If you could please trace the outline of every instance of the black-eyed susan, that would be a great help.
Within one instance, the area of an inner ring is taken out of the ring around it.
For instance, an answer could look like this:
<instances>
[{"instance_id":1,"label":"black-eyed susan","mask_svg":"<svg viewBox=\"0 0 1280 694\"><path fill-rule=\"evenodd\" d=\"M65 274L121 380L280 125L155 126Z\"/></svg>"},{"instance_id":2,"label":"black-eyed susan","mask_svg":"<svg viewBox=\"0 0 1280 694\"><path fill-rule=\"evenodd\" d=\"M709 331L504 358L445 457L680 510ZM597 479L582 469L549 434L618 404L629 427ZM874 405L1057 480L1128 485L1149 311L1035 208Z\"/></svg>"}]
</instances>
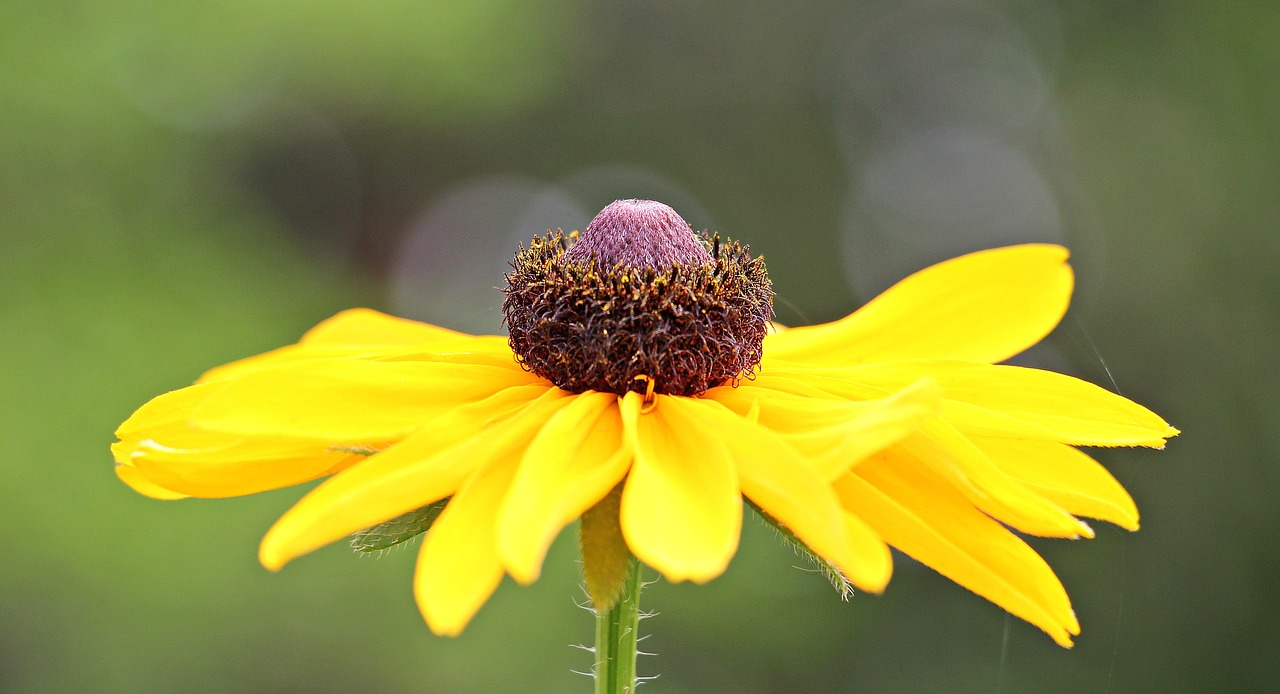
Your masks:
<instances>
[{"instance_id":1,"label":"black-eyed susan","mask_svg":"<svg viewBox=\"0 0 1280 694\"><path fill-rule=\"evenodd\" d=\"M233 497L329 476L282 517L261 542L260 560L269 569L351 534L400 522L426 532L413 582L427 624L438 634L458 634L507 574L523 584L537 580L547 548L565 526L580 518L585 570L593 600L604 607L616 600L631 554L670 580L704 582L721 574L736 551L745 500L853 587L882 591L891 576L890 544L1044 630L1065 646L1079 629L1061 585L1046 564L1011 531L1054 537L1091 537L1079 514L1137 528L1134 502L1106 471L1074 446L1159 446L1177 432L1149 410L1096 386L1052 372L996 364L1044 338L1065 312L1073 284L1065 249L1032 244L976 253L920 271L840 322L785 330L770 327L771 289L762 261L734 242L696 234L665 204L631 200L607 206L581 236L548 233L517 254L505 288L504 317L510 336L472 336L363 309L342 312L308 332L297 344L213 369L195 385L156 397L121 426L113 450L121 479L156 498Z\"/></svg>"}]
</instances>

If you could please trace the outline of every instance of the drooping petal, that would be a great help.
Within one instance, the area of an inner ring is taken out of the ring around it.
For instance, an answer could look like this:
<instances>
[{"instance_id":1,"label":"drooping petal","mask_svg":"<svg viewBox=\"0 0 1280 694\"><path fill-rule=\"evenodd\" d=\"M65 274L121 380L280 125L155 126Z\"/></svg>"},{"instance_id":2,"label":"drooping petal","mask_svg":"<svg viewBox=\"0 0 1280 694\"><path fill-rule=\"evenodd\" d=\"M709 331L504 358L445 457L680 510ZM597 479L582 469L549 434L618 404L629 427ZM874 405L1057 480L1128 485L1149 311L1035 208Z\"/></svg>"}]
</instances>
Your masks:
<instances>
[{"instance_id":1,"label":"drooping petal","mask_svg":"<svg viewBox=\"0 0 1280 694\"><path fill-rule=\"evenodd\" d=\"M951 482L956 490L982 511L1022 532L1038 536L1075 538L1080 537L1093 538L1093 530L1055 504L1033 492L1001 470L975 445L943 420L931 416L922 426L919 432L905 438L894 449L896 455L917 461Z\"/></svg>"},{"instance_id":2,"label":"drooping petal","mask_svg":"<svg viewBox=\"0 0 1280 694\"><path fill-rule=\"evenodd\" d=\"M961 585L1044 630L1061 645L1071 647L1071 636L1080 632L1063 586L1046 563L1027 545L995 521L970 505L945 481L921 466L905 465L885 453L873 457L836 481L835 488L844 506L853 511L891 545Z\"/></svg>"},{"instance_id":3,"label":"drooping petal","mask_svg":"<svg viewBox=\"0 0 1280 694\"><path fill-rule=\"evenodd\" d=\"M1032 490L1074 514L1111 522L1129 530L1138 530L1139 514L1132 498L1107 470L1088 455L1074 448L1054 442L1000 438L973 438L974 442L997 466Z\"/></svg>"},{"instance_id":4,"label":"drooping petal","mask_svg":"<svg viewBox=\"0 0 1280 694\"><path fill-rule=\"evenodd\" d=\"M733 458L721 434L687 418L686 400L678 396L657 395L654 409L642 413L642 396L629 392L620 403L625 434L635 457L624 489L621 510L621 523L628 546L640 560L661 572L668 580L705 582L721 574L736 551L742 520L741 494Z\"/></svg>"},{"instance_id":5,"label":"drooping petal","mask_svg":"<svg viewBox=\"0 0 1280 694\"><path fill-rule=\"evenodd\" d=\"M189 422L192 408L175 406L187 397L189 405L203 402L202 392L209 392L203 387L194 387L168 394L149 403L122 428L125 438L111 446L116 460L134 467L153 483L185 495L210 498L244 495L297 484L340 470L355 461L357 457L315 441L272 437L244 437L194 429Z\"/></svg>"},{"instance_id":6,"label":"drooping petal","mask_svg":"<svg viewBox=\"0 0 1280 694\"><path fill-rule=\"evenodd\" d=\"M944 399L942 417L927 414L915 424L917 430L895 445L896 455L907 455L933 468L953 483L973 504L1002 521L1031 534L1059 537L1093 537L1092 530L1055 504L1033 492L1001 470L952 425L946 416L950 412ZM865 382L854 377L860 371L877 369L878 364L854 369L831 369L807 374L785 367L773 369L772 375L763 375L758 381L772 387L805 394L821 402L824 395L859 400L883 395L905 385L898 382ZM930 372L921 368L916 375Z\"/></svg>"},{"instance_id":7,"label":"drooping petal","mask_svg":"<svg viewBox=\"0 0 1280 694\"><path fill-rule=\"evenodd\" d=\"M936 412L939 401L939 388L926 377L890 396L859 402L820 398L759 385L738 387L725 386L709 390L705 397L720 402L741 415L756 410L760 424L780 434L814 465L824 479L831 480L862 459L896 442L916 429L925 416Z\"/></svg>"},{"instance_id":8,"label":"drooping petal","mask_svg":"<svg viewBox=\"0 0 1280 694\"><path fill-rule=\"evenodd\" d=\"M257 457L251 445L230 446L216 453L206 452L189 458L171 449L154 448L145 440L133 464L150 479L174 491L199 498L222 498L252 494L295 485L340 471L362 460L364 456L338 450L300 450L292 455L281 453L276 457Z\"/></svg>"},{"instance_id":9,"label":"drooping petal","mask_svg":"<svg viewBox=\"0 0 1280 694\"><path fill-rule=\"evenodd\" d=\"M519 454L491 457L461 486L427 534L420 551L414 577L414 593L418 606L431 630L440 636L453 636L459 634L501 582L503 569L496 543L496 521L503 498L506 494L519 463Z\"/></svg>"},{"instance_id":10,"label":"drooping petal","mask_svg":"<svg viewBox=\"0 0 1280 694\"><path fill-rule=\"evenodd\" d=\"M315 488L279 519L263 539L259 553L261 564L275 571L294 558L355 532L453 494L474 471L496 459L518 457L549 415L564 405L567 393L548 387L527 386L505 390L483 401L461 407L425 424L416 434L354 466Z\"/></svg>"},{"instance_id":11,"label":"drooping petal","mask_svg":"<svg viewBox=\"0 0 1280 694\"><path fill-rule=\"evenodd\" d=\"M222 497L246 494L297 484L341 468L348 455L330 450L323 443L277 437L253 438L199 430L190 426L194 412L222 388L223 384L200 384L157 396L140 408L115 432L121 440L111 446L116 460L135 469L125 473L135 480L139 475L155 485L182 496Z\"/></svg>"},{"instance_id":12,"label":"drooping petal","mask_svg":"<svg viewBox=\"0 0 1280 694\"><path fill-rule=\"evenodd\" d=\"M845 508L841 514L846 537L853 555L857 560L857 570L861 583L848 576L852 582L865 590L877 593L883 592L891 578L893 568L892 557L889 547L876 531L865 521L852 511Z\"/></svg>"},{"instance_id":13,"label":"drooping petal","mask_svg":"<svg viewBox=\"0 0 1280 694\"><path fill-rule=\"evenodd\" d=\"M1067 309L1073 286L1073 274L1067 263L1067 249L1052 245L1028 244L977 252L942 262L907 277L846 318L828 324L793 328L766 336L765 353L778 359L799 361L816 366L845 366L880 360L922 358L950 358L992 363L1002 361L1038 342L1055 327Z\"/></svg>"},{"instance_id":14,"label":"drooping petal","mask_svg":"<svg viewBox=\"0 0 1280 694\"><path fill-rule=\"evenodd\" d=\"M132 414L115 432L115 436L123 441L136 441L150 437L151 433L158 429L178 425L187 426L194 412L222 388L222 383L194 385L160 395L150 400Z\"/></svg>"},{"instance_id":15,"label":"drooping petal","mask_svg":"<svg viewBox=\"0 0 1280 694\"><path fill-rule=\"evenodd\" d=\"M558 533L604 497L625 476L631 461L631 450L625 445L617 395L589 391L574 397L574 401L553 416L529 444L501 510L497 528L498 548L506 569L516 580L528 584L538 578L545 554Z\"/></svg>"},{"instance_id":16,"label":"drooping petal","mask_svg":"<svg viewBox=\"0 0 1280 694\"><path fill-rule=\"evenodd\" d=\"M1007 365L993 365L937 360L883 362L848 370L848 377L861 383L892 390L927 374L939 383L947 400L961 402L1014 418L1077 444L1103 446L1143 446L1162 447L1166 439L1179 433L1156 414L1136 403L1089 382L1052 371ZM953 408L945 410L947 418L960 426L977 415L972 408Z\"/></svg>"},{"instance_id":17,"label":"drooping petal","mask_svg":"<svg viewBox=\"0 0 1280 694\"><path fill-rule=\"evenodd\" d=\"M139 493L158 500L174 500L187 498L187 495L167 489L150 481L131 465L121 463L117 463L114 468L118 478L127 485Z\"/></svg>"},{"instance_id":18,"label":"drooping petal","mask_svg":"<svg viewBox=\"0 0 1280 694\"><path fill-rule=\"evenodd\" d=\"M719 403L709 400L685 399L678 402L685 425L693 423L721 436L725 442L736 466L742 493L773 518L785 526L818 555L835 564L854 585L865 590L880 592L888 582L890 572L883 560L888 550L882 546L865 557L855 554L845 534L846 524L837 499L829 483L809 461L776 434L735 414Z\"/></svg>"},{"instance_id":19,"label":"drooping petal","mask_svg":"<svg viewBox=\"0 0 1280 694\"><path fill-rule=\"evenodd\" d=\"M221 386L193 415L197 427L246 436L282 436L338 443L396 440L420 428L425 423L464 404L473 403L509 387L546 382L513 364L510 368L465 364L421 362L380 362L346 359L320 359L288 363L211 384Z\"/></svg>"}]
</instances>

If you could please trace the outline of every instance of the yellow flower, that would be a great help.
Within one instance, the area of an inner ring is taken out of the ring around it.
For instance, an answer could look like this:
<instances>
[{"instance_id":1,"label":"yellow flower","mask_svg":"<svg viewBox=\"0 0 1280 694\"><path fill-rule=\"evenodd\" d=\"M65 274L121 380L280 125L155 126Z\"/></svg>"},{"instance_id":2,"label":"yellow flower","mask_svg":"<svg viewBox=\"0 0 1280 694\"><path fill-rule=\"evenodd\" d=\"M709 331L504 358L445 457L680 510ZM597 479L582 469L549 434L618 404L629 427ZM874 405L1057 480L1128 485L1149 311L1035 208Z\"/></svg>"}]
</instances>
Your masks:
<instances>
[{"instance_id":1,"label":"yellow flower","mask_svg":"<svg viewBox=\"0 0 1280 694\"><path fill-rule=\"evenodd\" d=\"M602 212L576 243L553 233L516 255L504 309L511 336L471 336L362 309L344 311L308 332L297 344L211 370L196 385L156 397L121 426L113 450L122 481L156 498L223 497L264 491L331 475L280 519L261 542L260 559L271 570L326 544L423 507L448 500L422 542L414 583L418 603L431 630L449 636L462 630L506 574L523 584L537 580L547 548L565 526L593 513L618 527L625 549L672 581L706 582L722 573L737 549L744 498L861 590L883 591L891 574L890 544L1067 644L1079 628L1060 582L1039 556L1009 530L1051 537L1092 537L1073 513L1137 529L1138 512L1124 488L1076 446L1160 446L1177 431L1143 407L1084 381L1045 371L996 364L1044 338L1065 312L1073 284L1064 248L1030 244L972 254L920 271L845 319L820 326L768 330L769 288L761 260L719 237L699 241L669 208L644 201L619 201Z\"/></svg>"}]
</instances>

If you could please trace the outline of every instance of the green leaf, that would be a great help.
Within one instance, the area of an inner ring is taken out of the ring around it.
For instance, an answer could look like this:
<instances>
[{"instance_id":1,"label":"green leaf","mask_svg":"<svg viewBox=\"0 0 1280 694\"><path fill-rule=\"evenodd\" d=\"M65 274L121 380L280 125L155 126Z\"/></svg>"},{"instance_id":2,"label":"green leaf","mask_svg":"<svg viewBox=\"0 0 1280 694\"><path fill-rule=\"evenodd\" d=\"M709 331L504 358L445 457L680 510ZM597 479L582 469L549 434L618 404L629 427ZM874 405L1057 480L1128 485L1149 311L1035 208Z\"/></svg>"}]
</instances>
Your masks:
<instances>
[{"instance_id":1,"label":"green leaf","mask_svg":"<svg viewBox=\"0 0 1280 694\"><path fill-rule=\"evenodd\" d=\"M820 572L837 591L842 599L847 600L853 595L854 589L853 585L836 566L813 551L788 528L753 503L747 500L751 507L762 520L776 531L779 538L797 554L803 557Z\"/></svg>"},{"instance_id":2,"label":"green leaf","mask_svg":"<svg viewBox=\"0 0 1280 694\"><path fill-rule=\"evenodd\" d=\"M447 505L449 497L428 505L354 534L350 541L352 547L356 552L365 553L380 552L413 539L427 531Z\"/></svg>"}]
</instances>

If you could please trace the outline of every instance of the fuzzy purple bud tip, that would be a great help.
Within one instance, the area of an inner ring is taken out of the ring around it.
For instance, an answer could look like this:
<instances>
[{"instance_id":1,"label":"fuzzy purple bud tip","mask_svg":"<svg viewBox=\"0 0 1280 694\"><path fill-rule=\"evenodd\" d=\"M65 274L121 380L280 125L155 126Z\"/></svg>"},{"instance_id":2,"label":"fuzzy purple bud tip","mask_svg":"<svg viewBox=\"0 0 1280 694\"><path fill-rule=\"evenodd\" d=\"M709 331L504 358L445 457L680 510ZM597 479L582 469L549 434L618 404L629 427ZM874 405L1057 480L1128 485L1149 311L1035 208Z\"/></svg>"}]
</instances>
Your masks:
<instances>
[{"instance_id":1,"label":"fuzzy purple bud tip","mask_svg":"<svg viewBox=\"0 0 1280 694\"><path fill-rule=\"evenodd\" d=\"M607 270L619 265L632 268L652 268L663 272L676 265L687 266L703 265L712 262L710 254L693 232L689 224L670 207L657 201L629 199L616 201L604 208L591 222L576 242L565 254L565 259L572 262L586 262L594 254L597 267Z\"/></svg>"}]
</instances>

